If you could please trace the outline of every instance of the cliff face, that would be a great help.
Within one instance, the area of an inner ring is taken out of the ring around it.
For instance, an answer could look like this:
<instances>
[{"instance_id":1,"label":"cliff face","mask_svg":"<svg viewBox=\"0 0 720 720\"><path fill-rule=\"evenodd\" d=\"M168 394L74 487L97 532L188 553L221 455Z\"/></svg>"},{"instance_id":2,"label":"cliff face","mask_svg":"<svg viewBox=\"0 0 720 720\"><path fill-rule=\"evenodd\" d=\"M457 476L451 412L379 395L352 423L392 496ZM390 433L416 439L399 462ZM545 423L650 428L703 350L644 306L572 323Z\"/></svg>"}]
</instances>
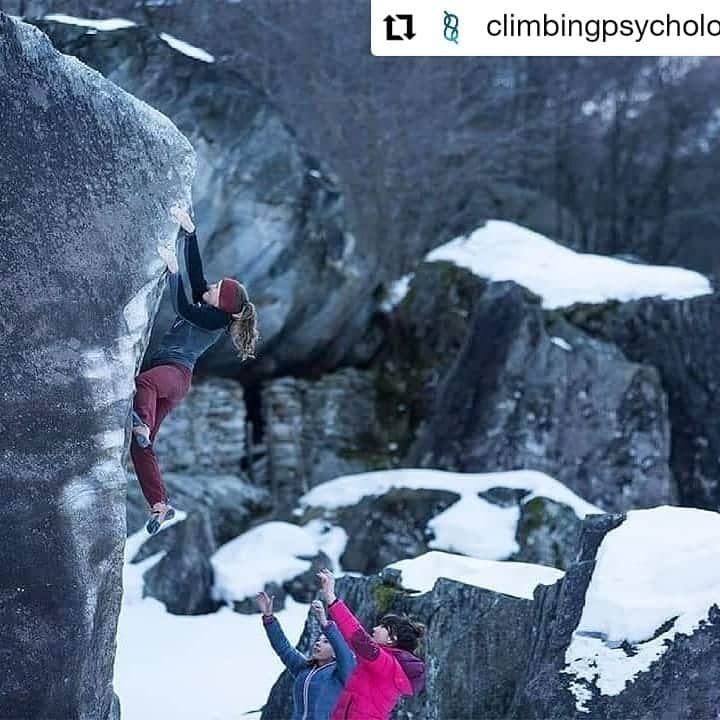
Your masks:
<instances>
[{"instance_id":1,"label":"cliff face","mask_svg":"<svg viewBox=\"0 0 720 720\"><path fill-rule=\"evenodd\" d=\"M188 199L194 168L193 148L169 120L74 59L56 52L43 32L0 13L0 139L3 161L0 167L0 216L3 220L0 355L4 378L0 408L0 482L4 490L0 516L0 541L4 550L0 586L0 622L5 629L1 649L0 717L108 718L111 712L115 633L121 597L121 569L125 522L125 478L121 464L134 375L159 298L162 265L155 250L158 244L172 245L176 229L166 211L173 201Z\"/></svg>"}]
</instances>

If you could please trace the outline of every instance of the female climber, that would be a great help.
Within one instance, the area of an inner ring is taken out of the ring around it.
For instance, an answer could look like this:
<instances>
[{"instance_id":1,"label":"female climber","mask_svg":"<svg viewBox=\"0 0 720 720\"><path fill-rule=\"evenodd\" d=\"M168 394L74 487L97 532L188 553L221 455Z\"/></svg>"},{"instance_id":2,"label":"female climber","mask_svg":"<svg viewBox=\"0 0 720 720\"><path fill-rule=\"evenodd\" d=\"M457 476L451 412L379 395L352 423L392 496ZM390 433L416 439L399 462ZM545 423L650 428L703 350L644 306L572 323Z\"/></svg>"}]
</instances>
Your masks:
<instances>
[{"instance_id":1,"label":"female climber","mask_svg":"<svg viewBox=\"0 0 720 720\"><path fill-rule=\"evenodd\" d=\"M335 623L355 654L359 663L339 701L332 716L332 720L388 720L400 697L418 694L425 688L425 664L414 653L425 627L405 616L390 614L382 617L370 636L344 602L335 596L335 580L331 572L326 569L317 574L321 584L321 592L327 604L330 617Z\"/></svg>"},{"instance_id":2,"label":"female climber","mask_svg":"<svg viewBox=\"0 0 720 720\"><path fill-rule=\"evenodd\" d=\"M225 278L210 286L205 280L193 222L186 210L177 206L171 209L171 216L181 227L177 244L177 256L170 251L159 251L168 268L172 303L177 316L150 361L150 368L137 376L133 412L131 456L142 491L150 507L150 518L145 527L150 534L155 534L163 523L174 516L174 510L168 503L167 493L152 444L163 420L183 399L189 391L194 366L198 358L228 332L241 360L253 357L258 337L256 310L243 285L235 279ZM187 275L192 302L187 298L185 281L178 269L179 258Z\"/></svg>"},{"instance_id":3,"label":"female climber","mask_svg":"<svg viewBox=\"0 0 720 720\"><path fill-rule=\"evenodd\" d=\"M312 604L312 610L323 631L314 644L311 657L307 658L290 645L278 621L273 615L273 598L262 592L256 598L262 614L263 624L273 649L294 678L293 691L294 708L291 720L329 720L343 689L356 665L356 660L334 622L328 621L323 603L316 599Z\"/></svg>"}]
</instances>

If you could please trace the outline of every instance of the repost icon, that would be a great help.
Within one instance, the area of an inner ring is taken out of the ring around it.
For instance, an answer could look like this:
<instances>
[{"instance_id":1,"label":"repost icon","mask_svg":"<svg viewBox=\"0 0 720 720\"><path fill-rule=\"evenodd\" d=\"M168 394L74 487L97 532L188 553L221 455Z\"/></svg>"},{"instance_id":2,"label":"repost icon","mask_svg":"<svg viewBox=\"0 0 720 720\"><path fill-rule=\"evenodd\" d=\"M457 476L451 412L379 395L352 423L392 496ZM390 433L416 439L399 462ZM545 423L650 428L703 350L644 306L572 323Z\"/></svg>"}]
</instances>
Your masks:
<instances>
[{"instance_id":1,"label":"repost icon","mask_svg":"<svg viewBox=\"0 0 720 720\"><path fill-rule=\"evenodd\" d=\"M459 24L459 20L458 16L448 11L444 11L444 36L447 41L458 44L458 40L459 32L458 28Z\"/></svg>"}]
</instances>

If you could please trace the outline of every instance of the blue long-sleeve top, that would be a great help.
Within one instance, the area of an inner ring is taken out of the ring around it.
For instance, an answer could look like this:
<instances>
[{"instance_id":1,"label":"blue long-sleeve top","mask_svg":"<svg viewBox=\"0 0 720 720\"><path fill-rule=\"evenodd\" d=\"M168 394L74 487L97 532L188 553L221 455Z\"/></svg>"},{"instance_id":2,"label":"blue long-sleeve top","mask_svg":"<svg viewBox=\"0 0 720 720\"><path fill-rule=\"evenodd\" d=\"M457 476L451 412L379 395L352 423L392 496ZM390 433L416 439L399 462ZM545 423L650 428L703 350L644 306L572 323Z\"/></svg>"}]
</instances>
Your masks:
<instances>
[{"instance_id":1,"label":"blue long-sleeve top","mask_svg":"<svg viewBox=\"0 0 720 720\"><path fill-rule=\"evenodd\" d=\"M232 317L222 310L202 302L202 296L208 287L204 275L195 232L189 234L181 230L178 236L176 251L179 268L178 273L170 274L169 284L172 304L177 316L162 339L158 348L150 360L152 366L170 363L176 363L188 368L192 371L198 358L221 338L229 327ZM187 277L191 293L192 301L188 300L185 282L183 276Z\"/></svg>"},{"instance_id":2,"label":"blue long-sleeve top","mask_svg":"<svg viewBox=\"0 0 720 720\"><path fill-rule=\"evenodd\" d=\"M265 629L273 649L294 678L293 693L294 706L291 720L329 720L342 692L356 665L356 659L334 622L330 622L322 628L335 653L336 660L319 667L290 645L278 620L272 617L262 619Z\"/></svg>"}]
</instances>

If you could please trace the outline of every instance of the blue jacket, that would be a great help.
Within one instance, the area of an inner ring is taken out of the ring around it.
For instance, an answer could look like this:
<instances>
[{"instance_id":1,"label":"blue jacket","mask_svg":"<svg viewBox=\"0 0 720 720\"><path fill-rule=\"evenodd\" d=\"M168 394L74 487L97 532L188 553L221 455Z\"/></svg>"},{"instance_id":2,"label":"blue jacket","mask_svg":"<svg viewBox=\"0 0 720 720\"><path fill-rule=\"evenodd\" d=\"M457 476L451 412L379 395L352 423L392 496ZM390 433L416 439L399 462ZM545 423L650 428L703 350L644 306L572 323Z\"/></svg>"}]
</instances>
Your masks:
<instances>
[{"instance_id":1,"label":"blue jacket","mask_svg":"<svg viewBox=\"0 0 720 720\"><path fill-rule=\"evenodd\" d=\"M345 685L356 665L356 659L333 621L323 627L323 631L335 652L336 660L319 668L289 644L277 618L268 619L263 618L263 623L273 649L294 678L293 692L294 708L291 720L329 720Z\"/></svg>"},{"instance_id":2,"label":"blue jacket","mask_svg":"<svg viewBox=\"0 0 720 720\"><path fill-rule=\"evenodd\" d=\"M151 359L151 366L172 363L176 363L188 368L192 371L198 358L221 338L227 330L232 319L227 313L202 301L202 294L206 291L208 286L203 274L202 264L195 233L187 234L181 230L178 239L177 253L179 272L175 274L170 274L170 287L172 304L177 316ZM188 300L183 275L185 271L187 274L192 294L192 303Z\"/></svg>"}]
</instances>

